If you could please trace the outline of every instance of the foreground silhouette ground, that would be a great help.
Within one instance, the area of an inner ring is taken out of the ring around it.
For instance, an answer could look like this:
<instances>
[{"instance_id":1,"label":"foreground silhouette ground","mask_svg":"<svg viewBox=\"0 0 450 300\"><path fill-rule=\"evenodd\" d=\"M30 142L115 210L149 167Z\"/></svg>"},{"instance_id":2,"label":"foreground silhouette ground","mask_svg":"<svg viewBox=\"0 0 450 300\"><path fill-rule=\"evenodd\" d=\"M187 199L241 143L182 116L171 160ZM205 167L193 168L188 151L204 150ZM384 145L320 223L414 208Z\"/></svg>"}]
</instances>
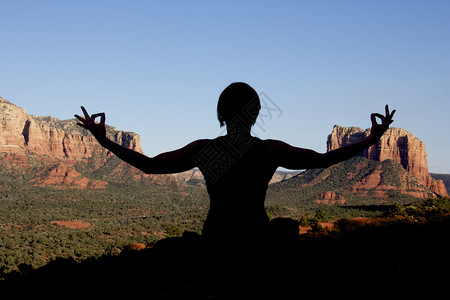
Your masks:
<instances>
[{"instance_id":1,"label":"foreground silhouette ground","mask_svg":"<svg viewBox=\"0 0 450 300\"><path fill-rule=\"evenodd\" d=\"M250 252L237 243L232 241L220 248L215 245L208 245L193 237L164 239L153 248L116 256L106 256L77 263L72 259L58 259L41 268L10 276L4 282L0 282L0 288L3 293L12 292L18 299L25 294L31 294L35 297L42 296L46 298L124 299L442 299L447 291L450 248L448 241L450 229L450 217L445 215L421 224L412 223L408 221L395 223L385 227L365 227L355 232L334 236L314 235L307 238L282 238L277 241L269 241Z\"/></svg>"}]
</instances>

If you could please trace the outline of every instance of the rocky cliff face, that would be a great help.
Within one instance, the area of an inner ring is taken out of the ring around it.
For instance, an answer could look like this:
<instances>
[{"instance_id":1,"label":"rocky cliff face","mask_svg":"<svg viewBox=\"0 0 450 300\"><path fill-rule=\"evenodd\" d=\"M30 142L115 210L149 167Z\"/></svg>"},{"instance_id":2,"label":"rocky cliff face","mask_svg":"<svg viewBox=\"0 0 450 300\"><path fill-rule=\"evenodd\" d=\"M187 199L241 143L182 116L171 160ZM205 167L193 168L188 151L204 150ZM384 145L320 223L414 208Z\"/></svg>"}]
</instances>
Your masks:
<instances>
[{"instance_id":1,"label":"rocky cliff face","mask_svg":"<svg viewBox=\"0 0 450 300\"><path fill-rule=\"evenodd\" d=\"M62 121L51 117L37 117L32 115L28 115L24 109L18 107L2 98L0 98L0 152L21 153L27 152L39 155L49 156L62 159L79 159L92 157L94 151L102 151L102 147L98 143L93 136L90 135L77 126L75 119ZM112 127L108 126L108 134L110 138L116 142L134 150L141 152L140 139L137 134L120 131Z\"/></svg>"},{"instance_id":2,"label":"rocky cliff face","mask_svg":"<svg viewBox=\"0 0 450 300\"><path fill-rule=\"evenodd\" d=\"M85 178L73 168L78 163L85 163L95 155L101 157L97 165L101 166L111 154L100 146L93 136L77 125L75 119L62 121L52 117L39 117L30 115L23 109L0 97L0 154L2 159L13 165L21 167L26 172L33 170L37 177L30 181L36 185L64 185L82 188L87 187L100 188L106 186L106 183ZM133 133L120 131L113 127L107 125L107 135L114 141L126 147L142 153L139 136Z\"/></svg>"},{"instance_id":3,"label":"rocky cliff face","mask_svg":"<svg viewBox=\"0 0 450 300\"><path fill-rule=\"evenodd\" d=\"M409 132L403 129L397 128L389 128L377 143L363 152L363 156L369 159L382 162L388 158L402 165L404 169L417 178L426 186L438 195L447 196L447 191L444 184L441 180L436 180L431 177L428 171L427 155L424 143ZM327 152L359 141L366 137L370 134L370 129L363 130L356 127L342 127L335 125L332 132L328 137L327 144Z\"/></svg>"}]
</instances>

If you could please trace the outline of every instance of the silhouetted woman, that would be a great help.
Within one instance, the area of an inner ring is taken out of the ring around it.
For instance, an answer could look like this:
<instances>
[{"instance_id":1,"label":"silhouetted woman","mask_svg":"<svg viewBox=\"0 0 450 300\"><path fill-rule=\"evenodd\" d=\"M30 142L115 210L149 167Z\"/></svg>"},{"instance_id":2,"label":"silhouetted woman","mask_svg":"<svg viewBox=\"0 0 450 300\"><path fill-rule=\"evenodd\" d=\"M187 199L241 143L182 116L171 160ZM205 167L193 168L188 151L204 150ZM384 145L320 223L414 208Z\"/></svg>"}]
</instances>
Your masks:
<instances>
[{"instance_id":1,"label":"silhouetted woman","mask_svg":"<svg viewBox=\"0 0 450 300\"><path fill-rule=\"evenodd\" d=\"M385 116L375 113L371 115L372 126L370 135L362 141L322 154L311 150L295 147L278 140L264 140L251 136L251 128L255 123L261 107L258 95L254 89L247 84L239 82L230 84L220 95L217 108L217 116L221 126L226 125L227 134L213 139L202 139L194 141L180 149L160 154L151 158L122 146L108 139L106 134L104 113L89 115L83 106L84 118L77 115L74 116L81 121L80 126L90 131L102 146L108 149L124 161L148 174L166 174L182 172L198 167L204 176L210 199L210 209L204 224L202 235L207 239L248 238L262 237L270 231L270 223L264 207L265 196L269 181L278 167L295 170L315 168L326 168L356 155L377 142L393 121L395 110L390 113L387 104L385 108ZM93 121L100 116L100 124ZM381 124L377 124L376 117L381 120Z\"/></svg>"}]
</instances>

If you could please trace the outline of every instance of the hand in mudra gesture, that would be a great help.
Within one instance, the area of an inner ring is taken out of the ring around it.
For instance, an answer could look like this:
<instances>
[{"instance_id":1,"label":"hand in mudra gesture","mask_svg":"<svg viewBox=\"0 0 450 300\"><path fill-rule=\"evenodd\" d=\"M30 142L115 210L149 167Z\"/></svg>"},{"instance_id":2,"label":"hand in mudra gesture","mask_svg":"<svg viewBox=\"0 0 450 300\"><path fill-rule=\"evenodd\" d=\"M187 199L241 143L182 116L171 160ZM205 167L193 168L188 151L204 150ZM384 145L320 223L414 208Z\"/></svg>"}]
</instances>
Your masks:
<instances>
[{"instance_id":1,"label":"hand in mudra gesture","mask_svg":"<svg viewBox=\"0 0 450 300\"><path fill-rule=\"evenodd\" d=\"M81 108L84 114L84 118L79 116L80 115L73 115L82 123L78 123L76 124L90 131L98 140L104 138L106 135L105 118L106 120L105 113L100 113L94 114L90 116L86 110L82 105ZM96 123L95 120L98 117L100 117L100 123Z\"/></svg>"},{"instance_id":2,"label":"hand in mudra gesture","mask_svg":"<svg viewBox=\"0 0 450 300\"><path fill-rule=\"evenodd\" d=\"M383 116L382 114L376 113L372 113L371 116L372 127L371 128L371 135L376 138L379 139L383 134L389 127L389 126L393 121L393 116L397 110L393 110L390 114L388 105L386 105L385 108L385 115ZM376 119L377 117L381 120L381 124L378 124Z\"/></svg>"}]
</instances>

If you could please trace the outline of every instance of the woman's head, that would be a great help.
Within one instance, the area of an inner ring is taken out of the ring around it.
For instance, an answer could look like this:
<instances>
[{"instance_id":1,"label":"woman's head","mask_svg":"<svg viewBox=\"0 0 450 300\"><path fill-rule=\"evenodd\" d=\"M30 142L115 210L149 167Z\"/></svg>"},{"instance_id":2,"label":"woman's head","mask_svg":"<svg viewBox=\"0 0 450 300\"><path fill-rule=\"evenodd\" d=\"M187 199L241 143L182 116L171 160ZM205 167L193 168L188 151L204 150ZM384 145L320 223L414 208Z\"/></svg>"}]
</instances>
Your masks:
<instances>
[{"instance_id":1,"label":"woman's head","mask_svg":"<svg viewBox=\"0 0 450 300\"><path fill-rule=\"evenodd\" d=\"M229 85L220 95L217 107L217 116L221 126L227 124L229 125L232 121L237 120L241 123L245 123L250 126L255 124L258 115L261 107L259 96L253 88L247 84L242 82L236 82Z\"/></svg>"}]
</instances>

